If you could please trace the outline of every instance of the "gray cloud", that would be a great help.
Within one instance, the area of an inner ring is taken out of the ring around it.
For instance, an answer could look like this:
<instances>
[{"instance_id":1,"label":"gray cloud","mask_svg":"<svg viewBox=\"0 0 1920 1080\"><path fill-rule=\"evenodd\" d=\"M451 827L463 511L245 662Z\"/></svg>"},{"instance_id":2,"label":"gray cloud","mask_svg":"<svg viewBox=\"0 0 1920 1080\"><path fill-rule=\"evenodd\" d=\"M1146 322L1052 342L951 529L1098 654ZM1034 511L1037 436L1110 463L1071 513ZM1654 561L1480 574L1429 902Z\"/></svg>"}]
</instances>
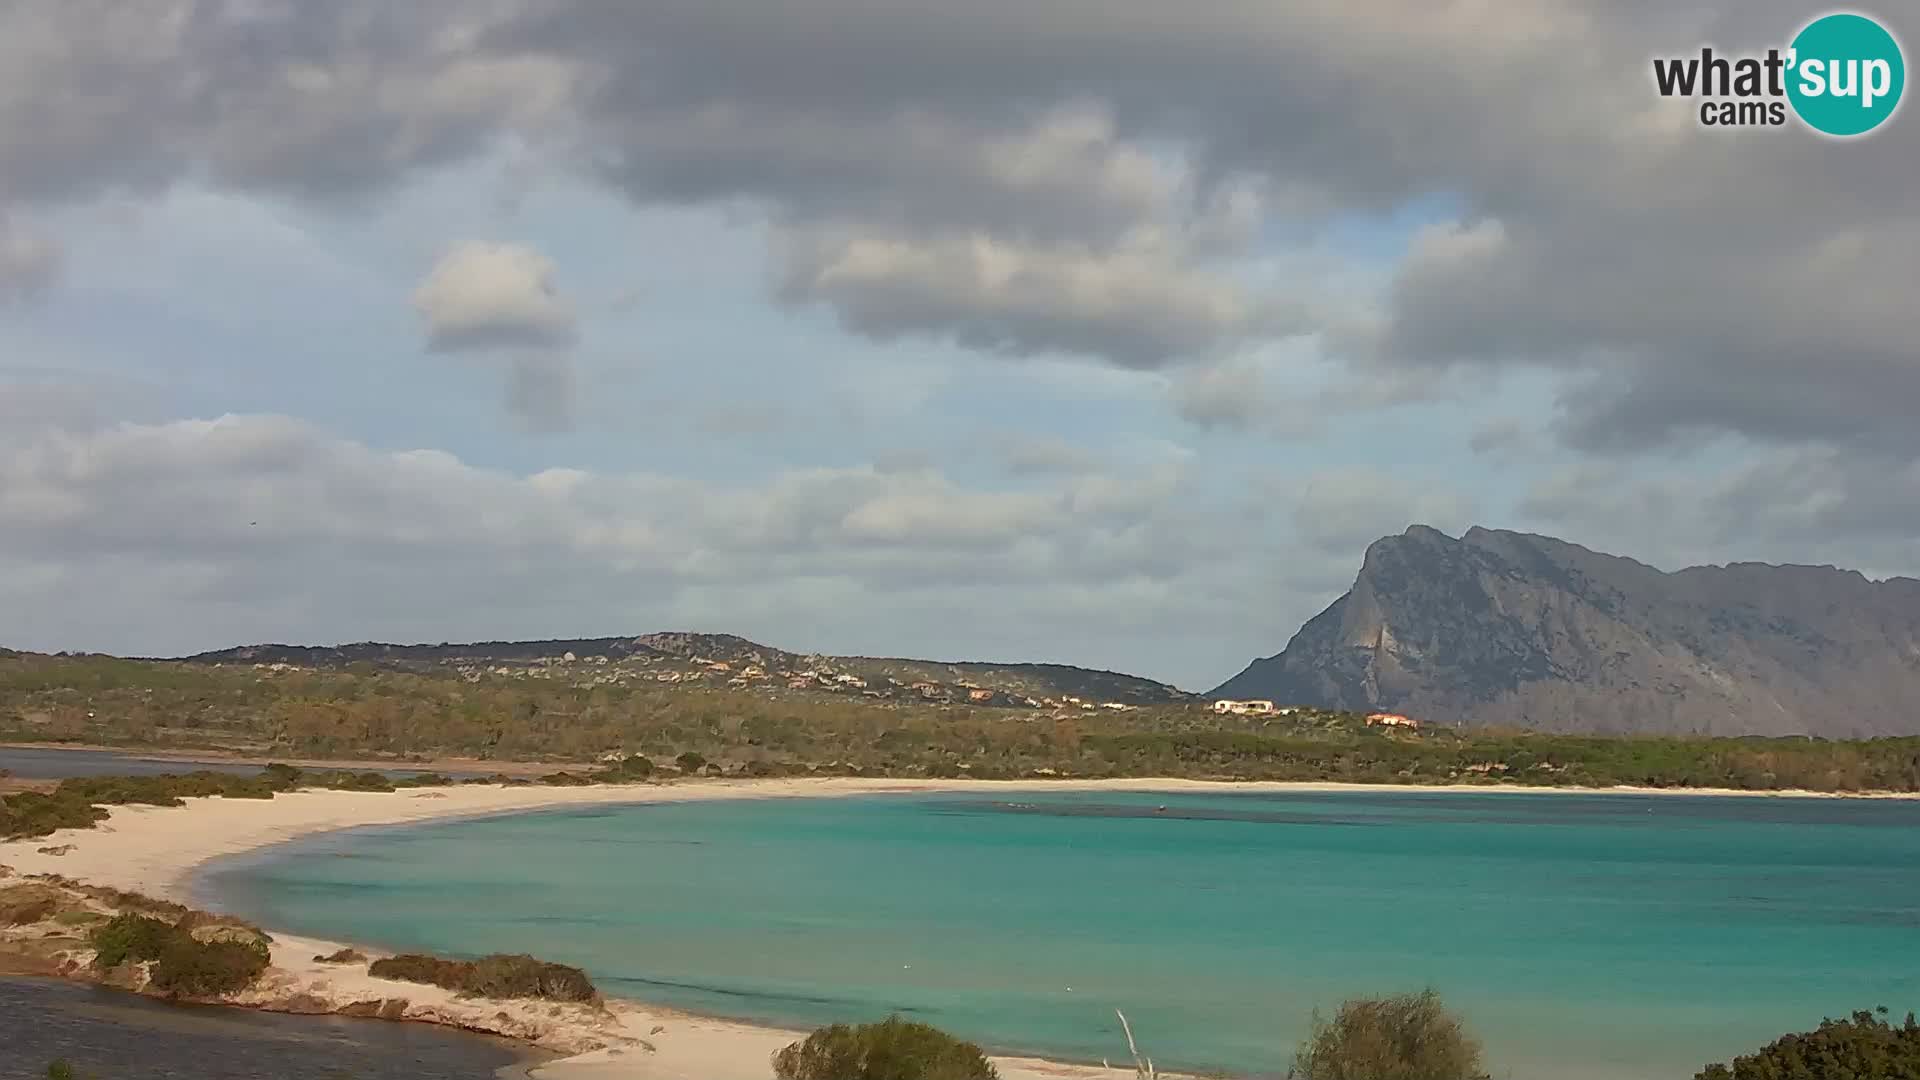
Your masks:
<instances>
[{"instance_id":1,"label":"gray cloud","mask_svg":"<svg viewBox=\"0 0 1920 1080\"><path fill-rule=\"evenodd\" d=\"M1475 9L1421 4L1287 8L1236 0L1176 15L1143 0L870 5L862 0L800 0L771 8L738 0L652 0L646 4L356 4L125 6L80 0L0 12L0 167L14 199L62 200L192 178L339 201L514 139L650 202L752 204L786 228L844 236L785 268L788 296L830 305L858 333L929 332L1008 355L1067 350L1142 366L1279 332L1218 302L1255 293L1212 259L1222 205L1306 217L1442 195L1462 207L1461 234L1431 236L1406 264L1368 340L1347 342L1356 361L1373 365L1538 365L1586 376L1562 434L1591 449L1630 446L1699 428L1916 451L1904 403L1916 396L1915 317L1902 285L1920 276L1920 191L1907 182L1917 157L1903 129L1841 145L1793 131L1707 136L1686 106L1651 93L1646 60L1712 40L1724 49L1777 44L1808 15L1796 4L1621 4L1552 0L1491 25ZM1016 255L1038 283L1033 298L994 286L961 253L975 246ZM887 249L902 281L822 276L854 247ZM1117 281L1168 282L1178 297L1117 320ZM1141 268L1126 244L1143 229L1178 237L1161 266Z\"/></svg>"},{"instance_id":2,"label":"gray cloud","mask_svg":"<svg viewBox=\"0 0 1920 1080\"><path fill-rule=\"evenodd\" d=\"M1005 439L1000 447L1001 460L1007 470L1016 475L1077 474L1096 471L1100 460L1089 451L1057 436L1019 436Z\"/></svg>"},{"instance_id":3,"label":"gray cloud","mask_svg":"<svg viewBox=\"0 0 1920 1080\"><path fill-rule=\"evenodd\" d=\"M1587 462L1557 469L1526 494L1517 509L1540 527L1579 537L1590 546L1630 554L1668 568L1734 559L1837 565L1879 575L1915 573L1920 567L1920 464L1904 456L1831 447L1757 451L1736 467L1710 470L1680 466L1656 469L1614 461Z\"/></svg>"},{"instance_id":4,"label":"gray cloud","mask_svg":"<svg viewBox=\"0 0 1920 1080\"><path fill-rule=\"evenodd\" d=\"M872 4L862 0L654 0L641 4L547 3L417 4L129 5L81 0L0 10L0 169L16 202L60 202L190 180L341 202L510 140L644 201L749 206L775 224L784 294L831 307L851 330L884 338L926 334L1013 356L1067 351L1141 368L1234 350L1327 318L1274 304L1245 262L1265 219L1378 211L1420 198L1457 206L1458 223L1426 233L1400 267L1369 328L1343 323L1330 341L1358 373L1413 384L1443 368L1544 369L1566 380L1559 436L1582 450L1611 452L1713 433L1911 461L1920 451L1910 403L1920 399L1920 312L1908 294L1920 274L1920 192L1910 109L1881 135L1840 145L1799 131L1704 134L1687 105L1653 95L1646 62L1655 54L1777 45L1808 17L1804 4L1548 0L1492 23L1472 5L1218 2L1189 12L1142 0Z\"/></svg>"},{"instance_id":5,"label":"gray cloud","mask_svg":"<svg viewBox=\"0 0 1920 1080\"><path fill-rule=\"evenodd\" d=\"M1327 469L1308 476L1293 497L1292 518L1302 538L1323 554L1347 561L1349 567L1358 566L1358 556L1374 539L1403 531L1410 524L1426 524L1454 534L1474 522L1475 504L1462 494L1417 483L1373 467Z\"/></svg>"},{"instance_id":6,"label":"gray cloud","mask_svg":"<svg viewBox=\"0 0 1920 1080\"><path fill-rule=\"evenodd\" d=\"M26 299L44 292L57 276L61 263L60 251L51 240L14 222L0 204L0 304Z\"/></svg>"},{"instance_id":7,"label":"gray cloud","mask_svg":"<svg viewBox=\"0 0 1920 1080\"><path fill-rule=\"evenodd\" d=\"M1202 427L1250 428L1262 424L1272 407L1258 368L1244 364L1225 364L1189 372L1173 384L1172 394L1175 411L1183 418Z\"/></svg>"},{"instance_id":8,"label":"gray cloud","mask_svg":"<svg viewBox=\"0 0 1920 1080\"><path fill-rule=\"evenodd\" d=\"M1174 252L1150 248L1113 252L1020 246L979 233L918 236L838 230L790 237L782 270L780 294L791 302L820 301L833 306L848 329L884 340L921 333L945 336L977 350L1018 356L1059 353L1104 357L1127 367L1150 368L1248 341L1306 329L1308 322L1300 308L1257 296L1233 278L1199 269Z\"/></svg>"},{"instance_id":9,"label":"gray cloud","mask_svg":"<svg viewBox=\"0 0 1920 1080\"><path fill-rule=\"evenodd\" d=\"M504 14L503 3L469 5L439 0L400 5L344 0L336 5L271 1L252 4L175 0L130 6L106 0L74 0L70 3L10 5L0 10L0 170L14 199L69 201L117 191L153 191L184 178L339 202L387 187L417 170L469 157L509 132L558 129L582 67L568 60L477 47L477 36Z\"/></svg>"},{"instance_id":10,"label":"gray cloud","mask_svg":"<svg viewBox=\"0 0 1920 1080\"><path fill-rule=\"evenodd\" d=\"M576 374L571 358L553 353L532 353L515 356L510 363L506 395L508 410L525 429L537 435L571 430L577 418Z\"/></svg>"}]
</instances>

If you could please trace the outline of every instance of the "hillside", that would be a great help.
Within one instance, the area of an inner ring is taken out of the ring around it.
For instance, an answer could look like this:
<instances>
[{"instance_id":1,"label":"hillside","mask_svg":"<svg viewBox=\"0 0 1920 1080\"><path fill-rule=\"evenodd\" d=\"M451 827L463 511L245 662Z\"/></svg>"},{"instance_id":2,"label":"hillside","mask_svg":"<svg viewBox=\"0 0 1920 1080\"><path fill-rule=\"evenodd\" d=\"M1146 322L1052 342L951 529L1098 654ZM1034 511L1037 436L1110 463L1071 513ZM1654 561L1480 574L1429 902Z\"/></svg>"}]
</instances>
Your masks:
<instances>
[{"instance_id":1,"label":"hillside","mask_svg":"<svg viewBox=\"0 0 1920 1080\"><path fill-rule=\"evenodd\" d=\"M1352 589L1300 629L1282 653L1255 661L1215 691L1218 696L1261 697L1328 708L1389 709L1440 722L1509 725L1563 732L1861 737L1920 733L1920 581L1900 578L1874 583L1857 572L1825 567L1746 564L1696 567L1670 573L1545 536L1473 528L1457 540L1423 525L1371 544Z\"/></svg>"},{"instance_id":2,"label":"hillside","mask_svg":"<svg viewBox=\"0 0 1920 1080\"><path fill-rule=\"evenodd\" d=\"M950 662L805 654L765 646L734 635L664 632L630 637L451 644L398 645L368 642L334 646L250 645L182 658L183 663L280 665L313 669L341 669L355 664L423 674L441 669L473 677L561 678L599 685L637 680L859 695L870 698L1040 709L1079 704L1145 706L1198 700L1196 696L1158 682L1123 674L1045 663Z\"/></svg>"}]
</instances>

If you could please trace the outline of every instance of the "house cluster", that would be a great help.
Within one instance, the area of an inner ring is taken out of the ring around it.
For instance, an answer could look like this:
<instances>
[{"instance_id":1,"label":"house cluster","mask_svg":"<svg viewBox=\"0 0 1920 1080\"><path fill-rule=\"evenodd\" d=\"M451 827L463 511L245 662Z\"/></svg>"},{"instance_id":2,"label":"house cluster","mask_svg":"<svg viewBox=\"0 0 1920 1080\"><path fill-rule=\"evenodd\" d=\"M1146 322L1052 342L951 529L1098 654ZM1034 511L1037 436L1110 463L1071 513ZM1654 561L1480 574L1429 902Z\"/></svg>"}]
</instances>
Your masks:
<instances>
[{"instance_id":1,"label":"house cluster","mask_svg":"<svg viewBox=\"0 0 1920 1080\"><path fill-rule=\"evenodd\" d=\"M1376 726L1391 728L1405 728L1411 730L1419 730L1419 722L1400 714L1384 713L1374 713L1366 717L1366 724L1371 727Z\"/></svg>"},{"instance_id":2,"label":"house cluster","mask_svg":"<svg viewBox=\"0 0 1920 1080\"><path fill-rule=\"evenodd\" d=\"M914 699L935 704L965 704L1055 711L1128 711L1139 706L1120 702L1091 700L1069 695L1036 697L1005 687L982 686L963 678L947 682L924 678L910 683L884 674L861 675L837 669L829 657L811 656L791 666L754 654L727 660L698 655L660 656L638 654L627 656L565 654L482 664L457 664L454 669L470 683L488 678L549 680L559 678L584 686L627 685L635 681L696 686L760 687L829 692L887 700ZM291 665L255 665L262 670L297 670Z\"/></svg>"},{"instance_id":3,"label":"house cluster","mask_svg":"<svg viewBox=\"0 0 1920 1080\"><path fill-rule=\"evenodd\" d=\"M1293 706L1277 707L1273 701L1264 699L1237 700L1229 699L1220 699L1213 702L1213 711L1220 714L1249 715L1292 715L1298 712L1300 708Z\"/></svg>"}]
</instances>

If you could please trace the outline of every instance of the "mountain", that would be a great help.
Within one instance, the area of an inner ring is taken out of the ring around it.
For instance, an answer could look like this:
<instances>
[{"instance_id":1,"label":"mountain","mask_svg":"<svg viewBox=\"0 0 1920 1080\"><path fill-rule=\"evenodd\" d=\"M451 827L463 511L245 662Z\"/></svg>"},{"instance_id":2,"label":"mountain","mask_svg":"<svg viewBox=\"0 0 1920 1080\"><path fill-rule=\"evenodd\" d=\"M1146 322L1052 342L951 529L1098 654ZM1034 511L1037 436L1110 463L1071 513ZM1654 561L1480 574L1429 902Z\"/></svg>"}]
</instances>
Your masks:
<instances>
[{"instance_id":1,"label":"mountain","mask_svg":"<svg viewBox=\"0 0 1920 1080\"><path fill-rule=\"evenodd\" d=\"M1371 544L1351 590L1303 626L1280 654L1255 661L1214 695L1359 710L1388 709L1439 722L1514 726L1561 732L1870 736L1920 733L1920 581L1900 577L1874 583L1857 572L1828 567L1742 563L1669 572L1545 536L1472 528L1458 539L1419 525Z\"/></svg>"},{"instance_id":2,"label":"mountain","mask_svg":"<svg viewBox=\"0 0 1920 1080\"><path fill-rule=\"evenodd\" d=\"M651 681L819 691L886 699L1036 708L1090 702L1141 706L1193 702L1199 697L1163 683L1120 673L1044 663L951 662L796 653L725 634L667 632L628 637L402 645L370 642L331 646L249 645L179 658L181 662L333 669L356 664L420 672L446 670L470 677L564 676L594 682Z\"/></svg>"}]
</instances>

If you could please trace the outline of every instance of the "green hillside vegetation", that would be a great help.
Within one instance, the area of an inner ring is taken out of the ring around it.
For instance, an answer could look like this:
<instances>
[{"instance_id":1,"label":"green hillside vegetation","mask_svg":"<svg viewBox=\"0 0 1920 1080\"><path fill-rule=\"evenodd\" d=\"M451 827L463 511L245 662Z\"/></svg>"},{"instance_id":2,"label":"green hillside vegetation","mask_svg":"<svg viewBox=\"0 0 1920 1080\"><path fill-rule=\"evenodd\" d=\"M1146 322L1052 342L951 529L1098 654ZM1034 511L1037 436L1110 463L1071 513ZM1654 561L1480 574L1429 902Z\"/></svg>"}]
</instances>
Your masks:
<instances>
[{"instance_id":1,"label":"green hillside vegetation","mask_svg":"<svg viewBox=\"0 0 1920 1080\"><path fill-rule=\"evenodd\" d=\"M629 779L653 772L750 777L801 774L987 778L1151 776L1255 780L1806 789L1833 792L1920 790L1920 737L1838 741L1800 738L1592 737L1428 726L1417 732L1370 730L1359 715L1306 709L1286 716L1219 716L1199 702L1130 708L1008 709L719 687L572 683L562 679L476 680L448 672L400 672L363 664L340 670L265 671L250 667L23 655L0 659L0 740L241 751L262 756L380 758L398 763L447 756L556 763L552 783L581 782L579 763L633 757ZM8 797L0 827L18 833L22 821L85 823L88 805L146 800L141 788L110 789ZM207 775L203 794L263 798L261 785ZM376 773L326 784L386 785Z\"/></svg>"}]
</instances>

